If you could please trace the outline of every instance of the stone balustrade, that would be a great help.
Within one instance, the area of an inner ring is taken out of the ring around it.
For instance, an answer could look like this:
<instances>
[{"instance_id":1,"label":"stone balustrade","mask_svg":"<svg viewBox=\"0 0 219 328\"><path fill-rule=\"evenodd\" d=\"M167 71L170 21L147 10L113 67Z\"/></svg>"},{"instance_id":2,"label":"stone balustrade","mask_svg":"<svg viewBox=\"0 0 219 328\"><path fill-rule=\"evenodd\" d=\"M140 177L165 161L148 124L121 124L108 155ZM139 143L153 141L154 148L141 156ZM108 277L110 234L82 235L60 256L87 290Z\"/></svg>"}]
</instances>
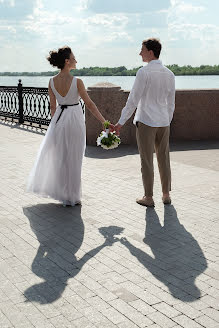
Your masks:
<instances>
[{"instance_id":1,"label":"stone balustrade","mask_svg":"<svg viewBox=\"0 0 219 328\"><path fill-rule=\"evenodd\" d=\"M219 89L207 89L205 90L176 90L176 103L174 117L171 126L171 140L196 140L219 139ZM123 91L120 87L110 83L104 82L87 88L88 94L95 103L105 118L114 123L118 121L122 109L125 105L130 91ZM100 124L87 109L86 111L87 139L87 144L92 145L96 145L96 139L102 128ZM122 144L136 145L135 128L132 122L133 120L133 115L125 124L121 131Z\"/></svg>"}]
</instances>

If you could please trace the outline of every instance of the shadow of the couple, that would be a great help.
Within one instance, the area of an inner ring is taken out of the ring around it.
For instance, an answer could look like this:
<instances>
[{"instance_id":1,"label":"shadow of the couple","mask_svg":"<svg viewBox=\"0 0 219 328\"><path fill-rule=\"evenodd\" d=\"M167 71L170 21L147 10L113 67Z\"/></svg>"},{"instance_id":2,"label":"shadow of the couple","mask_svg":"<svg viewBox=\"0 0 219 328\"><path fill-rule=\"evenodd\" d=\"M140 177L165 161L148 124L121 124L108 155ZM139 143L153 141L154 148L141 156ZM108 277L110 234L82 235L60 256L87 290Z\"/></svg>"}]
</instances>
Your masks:
<instances>
[{"instance_id":1,"label":"shadow of the couple","mask_svg":"<svg viewBox=\"0 0 219 328\"><path fill-rule=\"evenodd\" d=\"M192 302L201 296L200 289L195 285L195 280L207 267L207 263L203 253L198 243L179 221L175 208L171 205L165 207L163 227L155 210L150 208L146 209L146 228L144 241L151 249L153 256L148 255L148 254L135 246L128 239L115 237L123 232L124 228L113 226L99 228L99 232L104 236L104 242L100 245L90 250L79 259L75 255L80 248L82 244L84 236L84 226L81 215L81 207L63 208L54 204L43 204L24 208L24 212L30 222L30 225L40 244L39 248L32 264L32 270L35 275L39 277L39 281L27 289L24 294L28 300L38 302L42 304L51 303L58 299L64 291L69 279L76 276L87 262L106 246L111 246L116 242L121 242L155 278L164 284L168 289L172 296L185 302Z\"/></svg>"},{"instance_id":2,"label":"shadow of the couple","mask_svg":"<svg viewBox=\"0 0 219 328\"><path fill-rule=\"evenodd\" d=\"M28 288L24 293L27 301L33 301L42 304L51 303L60 298L67 285L68 279L75 277L86 263L102 249L107 246L110 246L119 239L114 236L121 234L123 228L111 226L99 228L99 232L105 237L104 243L91 250L78 259L75 254L80 248L82 244L84 236L84 226L81 215L81 206L66 208L52 204L37 204L39 205L23 208L24 213L29 220L32 231L34 232L40 244L32 264L32 271L38 278L39 282Z\"/></svg>"},{"instance_id":3,"label":"shadow of the couple","mask_svg":"<svg viewBox=\"0 0 219 328\"><path fill-rule=\"evenodd\" d=\"M179 221L175 208L171 204L164 207L164 225L162 226L156 211L152 208L147 208L146 213L146 226L144 242L146 244L150 247L154 257L149 255L129 242L126 238L122 238L121 241L129 250L131 254L135 256L145 267L149 271L161 282L167 287L172 296L185 302L193 302L201 296L201 292L195 283L196 278L207 269L207 262L203 253L198 243L192 235L185 228Z\"/></svg>"}]
</instances>

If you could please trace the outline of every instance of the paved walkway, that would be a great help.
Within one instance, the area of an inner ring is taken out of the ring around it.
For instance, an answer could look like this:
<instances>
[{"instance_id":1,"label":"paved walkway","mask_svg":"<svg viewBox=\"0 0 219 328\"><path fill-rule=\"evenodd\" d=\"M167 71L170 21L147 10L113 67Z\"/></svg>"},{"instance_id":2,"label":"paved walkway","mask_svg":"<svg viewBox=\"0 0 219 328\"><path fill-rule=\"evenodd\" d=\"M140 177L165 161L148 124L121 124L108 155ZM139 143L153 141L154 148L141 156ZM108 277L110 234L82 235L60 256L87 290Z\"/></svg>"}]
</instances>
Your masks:
<instances>
[{"instance_id":1,"label":"paved walkway","mask_svg":"<svg viewBox=\"0 0 219 328\"><path fill-rule=\"evenodd\" d=\"M0 126L0 162L1 172L0 205L0 328L20 327L61 328L67 327L92 328L176 327L195 328L203 327L210 328L219 327L219 227L218 219L219 207L219 147L217 143L205 143L173 144L171 155L173 182L173 205L164 207L161 201L160 185L157 168L155 170L155 209L146 209L135 203L135 198L142 195L143 191L141 180L139 156L136 149L123 146L116 150L107 152L96 147L88 147L83 166L83 207L63 208L58 202L48 199L44 199L25 193L25 181L33 163L40 143L44 137L42 133L11 124L6 124L1 121Z\"/></svg>"}]
</instances>

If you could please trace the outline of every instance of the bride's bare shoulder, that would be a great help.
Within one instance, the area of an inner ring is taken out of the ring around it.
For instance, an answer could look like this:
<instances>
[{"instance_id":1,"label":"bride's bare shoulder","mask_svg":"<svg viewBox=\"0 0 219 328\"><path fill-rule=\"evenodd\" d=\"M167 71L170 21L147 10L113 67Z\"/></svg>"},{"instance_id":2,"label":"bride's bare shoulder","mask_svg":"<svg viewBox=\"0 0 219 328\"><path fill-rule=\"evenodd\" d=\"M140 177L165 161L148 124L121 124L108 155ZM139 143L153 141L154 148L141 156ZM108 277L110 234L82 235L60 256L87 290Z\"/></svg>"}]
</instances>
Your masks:
<instances>
[{"instance_id":1,"label":"bride's bare shoulder","mask_svg":"<svg viewBox=\"0 0 219 328\"><path fill-rule=\"evenodd\" d=\"M83 81L79 78L77 78L77 82L79 83L83 83Z\"/></svg>"},{"instance_id":2,"label":"bride's bare shoulder","mask_svg":"<svg viewBox=\"0 0 219 328\"><path fill-rule=\"evenodd\" d=\"M59 79L59 73L55 75L51 77L51 78L55 80Z\"/></svg>"},{"instance_id":3,"label":"bride's bare shoulder","mask_svg":"<svg viewBox=\"0 0 219 328\"><path fill-rule=\"evenodd\" d=\"M83 88L84 86L84 84L82 80L78 78L77 79L77 85L80 89L80 87Z\"/></svg>"}]
</instances>

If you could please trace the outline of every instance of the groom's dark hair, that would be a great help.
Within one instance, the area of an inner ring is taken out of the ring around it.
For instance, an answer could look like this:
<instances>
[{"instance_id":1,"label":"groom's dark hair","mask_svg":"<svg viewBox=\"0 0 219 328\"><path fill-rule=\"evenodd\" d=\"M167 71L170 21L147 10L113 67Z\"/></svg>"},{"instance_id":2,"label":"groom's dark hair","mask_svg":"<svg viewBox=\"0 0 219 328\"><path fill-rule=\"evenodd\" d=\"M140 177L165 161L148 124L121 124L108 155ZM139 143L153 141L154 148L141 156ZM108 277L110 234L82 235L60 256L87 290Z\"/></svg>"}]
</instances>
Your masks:
<instances>
[{"instance_id":1,"label":"groom's dark hair","mask_svg":"<svg viewBox=\"0 0 219 328\"><path fill-rule=\"evenodd\" d=\"M153 38L148 38L150 39L143 40L142 44L149 50L152 50L154 54L155 57L158 58L159 58L162 46L159 39Z\"/></svg>"}]
</instances>

